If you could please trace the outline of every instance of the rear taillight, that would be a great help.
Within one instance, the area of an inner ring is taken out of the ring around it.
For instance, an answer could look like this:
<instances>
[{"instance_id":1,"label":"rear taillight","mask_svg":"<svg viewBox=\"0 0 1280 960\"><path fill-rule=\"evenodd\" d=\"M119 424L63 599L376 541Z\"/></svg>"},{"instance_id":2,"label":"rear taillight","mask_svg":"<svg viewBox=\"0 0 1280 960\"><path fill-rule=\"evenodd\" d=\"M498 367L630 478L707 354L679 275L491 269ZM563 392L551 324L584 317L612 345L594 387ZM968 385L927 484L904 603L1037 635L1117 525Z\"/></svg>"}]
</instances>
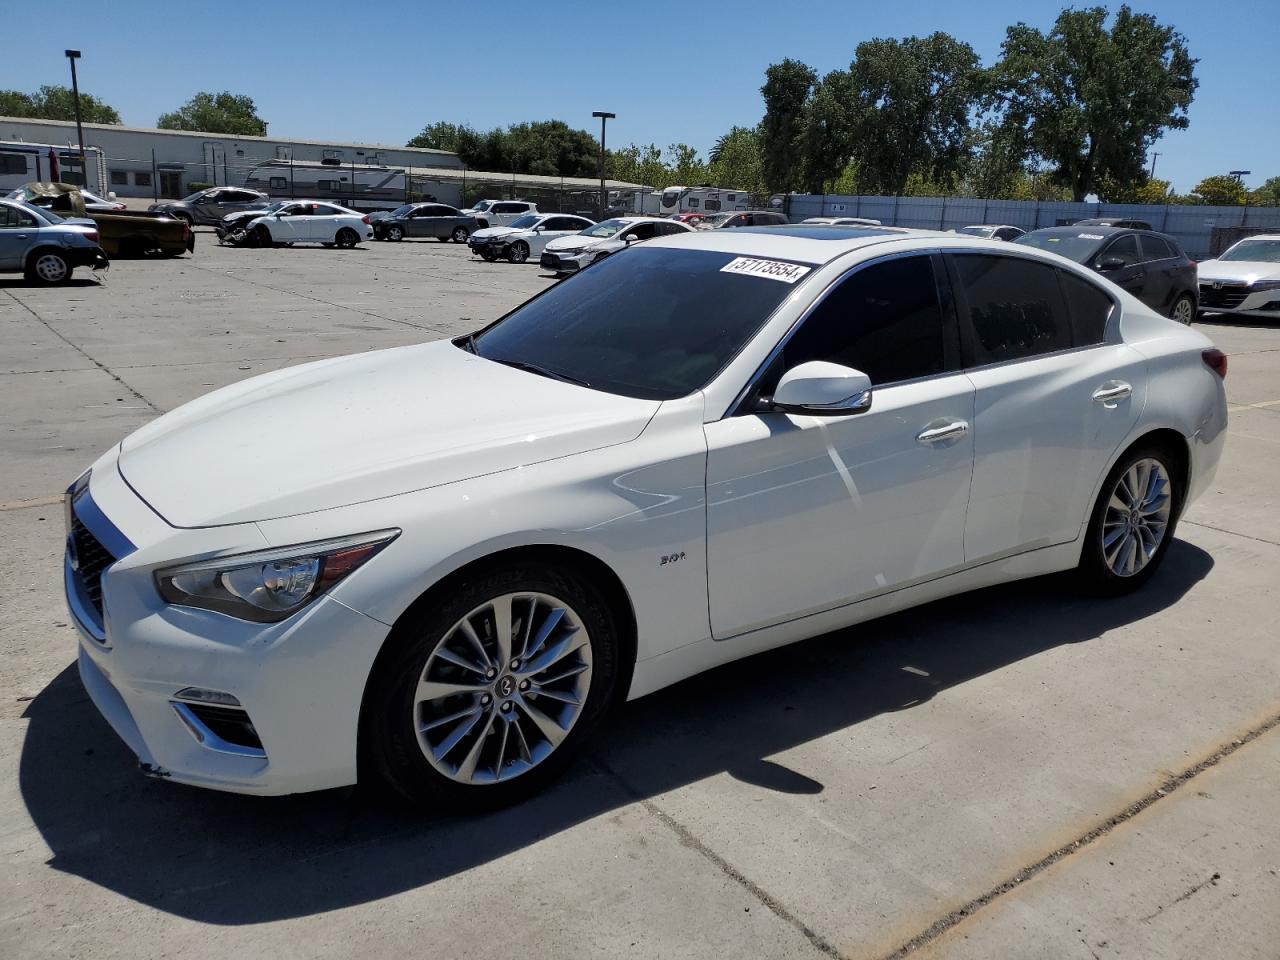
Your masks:
<instances>
[{"instance_id":1,"label":"rear taillight","mask_svg":"<svg viewBox=\"0 0 1280 960\"><path fill-rule=\"evenodd\" d=\"M1205 364L1221 378L1225 379L1228 369L1228 358L1225 353L1215 348L1211 348L1202 351L1202 358Z\"/></svg>"},{"instance_id":2,"label":"rear taillight","mask_svg":"<svg viewBox=\"0 0 1280 960\"><path fill-rule=\"evenodd\" d=\"M370 219L368 215L364 215L362 218L362 222L367 225L368 224L370 224Z\"/></svg>"},{"instance_id":3,"label":"rear taillight","mask_svg":"<svg viewBox=\"0 0 1280 960\"><path fill-rule=\"evenodd\" d=\"M96 231L86 231L84 235L89 240L95 243L99 242L99 233Z\"/></svg>"}]
</instances>

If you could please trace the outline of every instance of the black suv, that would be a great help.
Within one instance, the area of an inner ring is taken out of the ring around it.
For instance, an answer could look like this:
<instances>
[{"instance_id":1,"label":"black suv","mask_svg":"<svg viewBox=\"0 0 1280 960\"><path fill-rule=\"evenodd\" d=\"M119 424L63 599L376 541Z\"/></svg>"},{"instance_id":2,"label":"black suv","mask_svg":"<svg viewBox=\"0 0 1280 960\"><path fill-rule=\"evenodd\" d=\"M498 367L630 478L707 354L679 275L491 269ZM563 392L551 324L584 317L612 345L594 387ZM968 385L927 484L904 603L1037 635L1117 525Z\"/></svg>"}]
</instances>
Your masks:
<instances>
[{"instance_id":1,"label":"black suv","mask_svg":"<svg viewBox=\"0 0 1280 960\"><path fill-rule=\"evenodd\" d=\"M1046 228L1033 231L1012 241L1054 252L1092 268L1152 308L1180 322L1189 324L1196 316L1198 291L1196 267L1171 236L1148 230L1078 224L1073 226Z\"/></svg>"}]
</instances>

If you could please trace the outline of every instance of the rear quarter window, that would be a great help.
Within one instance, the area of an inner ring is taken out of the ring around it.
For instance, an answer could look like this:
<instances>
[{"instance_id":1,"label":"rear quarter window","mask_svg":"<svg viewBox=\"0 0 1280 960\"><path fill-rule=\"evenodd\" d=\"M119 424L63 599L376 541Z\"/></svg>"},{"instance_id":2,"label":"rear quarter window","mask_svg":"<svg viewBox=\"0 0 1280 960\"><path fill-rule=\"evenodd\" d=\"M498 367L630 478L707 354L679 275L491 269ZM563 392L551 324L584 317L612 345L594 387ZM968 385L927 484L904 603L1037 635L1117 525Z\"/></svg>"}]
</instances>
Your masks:
<instances>
[{"instance_id":1,"label":"rear quarter window","mask_svg":"<svg viewBox=\"0 0 1280 960\"><path fill-rule=\"evenodd\" d=\"M966 306L961 327L967 327L971 365L976 366L1032 357L1070 348L1073 344L1071 321L1054 266L1020 258L978 254L958 254L953 259Z\"/></svg>"}]
</instances>

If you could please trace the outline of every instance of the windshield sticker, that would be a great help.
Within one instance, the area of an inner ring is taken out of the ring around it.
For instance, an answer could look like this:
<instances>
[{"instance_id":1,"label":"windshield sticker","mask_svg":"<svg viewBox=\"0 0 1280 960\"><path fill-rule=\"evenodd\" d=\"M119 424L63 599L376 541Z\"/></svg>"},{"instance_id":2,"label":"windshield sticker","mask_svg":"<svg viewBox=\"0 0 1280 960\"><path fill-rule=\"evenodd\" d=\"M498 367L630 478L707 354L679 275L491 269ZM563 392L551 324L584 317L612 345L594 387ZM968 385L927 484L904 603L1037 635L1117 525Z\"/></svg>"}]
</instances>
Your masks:
<instances>
[{"instance_id":1,"label":"windshield sticker","mask_svg":"<svg viewBox=\"0 0 1280 960\"><path fill-rule=\"evenodd\" d=\"M726 272L768 278L791 284L795 283L811 271L811 267L786 262L746 257L738 257L722 267L720 272Z\"/></svg>"},{"instance_id":2,"label":"windshield sticker","mask_svg":"<svg viewBox=\"0 0 1280 960\"><path fill-rule=\"evenodd\" d=\"M1095 240L1103 240L1105 236L1086 233L1082 233L1078 235L1078 239Z\"/></svg>"}]
</instances>

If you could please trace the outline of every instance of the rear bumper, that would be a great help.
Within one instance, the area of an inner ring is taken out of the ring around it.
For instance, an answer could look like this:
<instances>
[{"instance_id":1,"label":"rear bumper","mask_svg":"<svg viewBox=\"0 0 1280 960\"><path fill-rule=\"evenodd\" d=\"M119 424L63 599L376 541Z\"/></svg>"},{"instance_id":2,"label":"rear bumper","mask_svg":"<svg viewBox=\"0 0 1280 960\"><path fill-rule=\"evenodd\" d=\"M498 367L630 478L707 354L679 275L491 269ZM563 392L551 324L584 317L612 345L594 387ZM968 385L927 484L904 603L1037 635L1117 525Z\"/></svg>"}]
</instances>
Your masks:
<instances>
[{"instance_id":1,"label":"rear bumper","mask_svg":"<svg viewBox=\"0 0 1280 960\"><path fill-rule=\"evenodd\" d=\"M90 247L73 247L67 248L65 254L70 267L88 266L99 270L110 266L110 261L104 250L99 245Z\"/></svg>"}]
</instances>

